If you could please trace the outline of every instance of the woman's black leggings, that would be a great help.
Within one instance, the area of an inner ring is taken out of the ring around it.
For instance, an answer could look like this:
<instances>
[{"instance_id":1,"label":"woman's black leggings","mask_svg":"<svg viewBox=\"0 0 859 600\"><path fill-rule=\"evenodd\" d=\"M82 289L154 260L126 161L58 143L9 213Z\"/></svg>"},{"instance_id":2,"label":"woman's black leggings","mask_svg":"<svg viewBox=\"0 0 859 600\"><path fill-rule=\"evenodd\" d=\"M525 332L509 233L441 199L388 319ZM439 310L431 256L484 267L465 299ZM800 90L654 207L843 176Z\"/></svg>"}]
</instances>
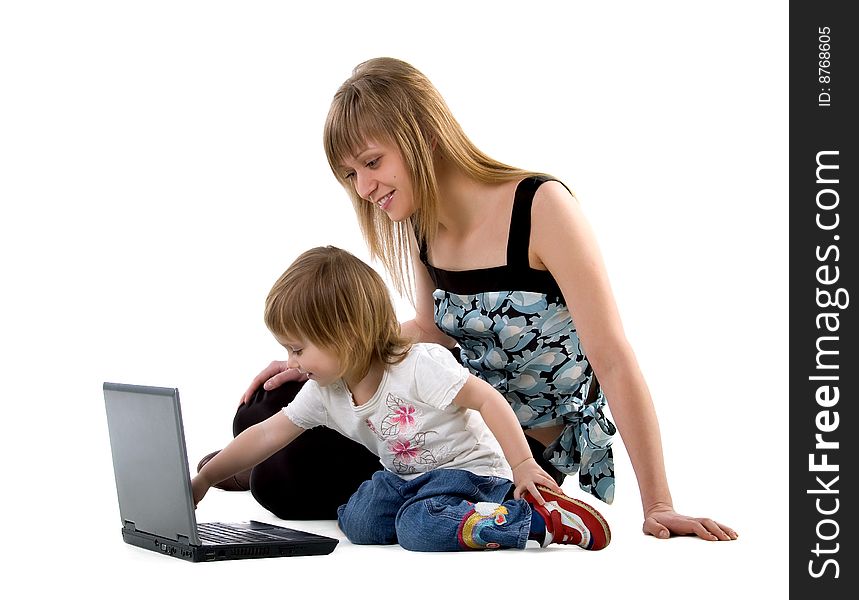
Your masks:
<instances>
[{"instance_id":1,"label":"woman's black leggings","mask_svg":"<svg viewBox=\"0 0 859 600\"><path fill-rule=\"evenodd\" d=\"M363 446L328 428L318 427L306 431L286 447L252 469L250 480L251 492L256 500L265 508L284 520L336 519L336 509L347 501L361 483L371 478L373 473L382 468L378 458ZM234 436L275 414L294 399L304 383L290 382L270 391L259 388L248 403L240 405L234 419L233 430ZM526 436L537 463L560 483L565 476L541 457L544 447L541 443Z\"/></svg>"}]
</instances>

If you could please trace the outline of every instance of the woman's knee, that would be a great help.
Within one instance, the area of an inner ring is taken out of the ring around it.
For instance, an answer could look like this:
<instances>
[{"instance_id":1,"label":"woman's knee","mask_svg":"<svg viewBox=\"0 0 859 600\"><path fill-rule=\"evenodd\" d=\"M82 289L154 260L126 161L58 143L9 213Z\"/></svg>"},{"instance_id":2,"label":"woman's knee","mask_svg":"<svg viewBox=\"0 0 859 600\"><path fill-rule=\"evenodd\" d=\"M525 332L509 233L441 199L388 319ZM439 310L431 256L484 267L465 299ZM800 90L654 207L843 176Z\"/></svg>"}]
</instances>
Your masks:
<instances>
[{"instance_id":1,"label":"woman's knee","mask_svg":"<svg viewBox=\"0 0 859 600\"><path fill-rule=\"evenodd\" d=\"M234 418L233 429L234 437L246 429L274 415L293 400L303 386L303 382L289 381L272 390L266 390L261 386L253 393L247 403L240 404Z\"/></svg>"}]
</instances>

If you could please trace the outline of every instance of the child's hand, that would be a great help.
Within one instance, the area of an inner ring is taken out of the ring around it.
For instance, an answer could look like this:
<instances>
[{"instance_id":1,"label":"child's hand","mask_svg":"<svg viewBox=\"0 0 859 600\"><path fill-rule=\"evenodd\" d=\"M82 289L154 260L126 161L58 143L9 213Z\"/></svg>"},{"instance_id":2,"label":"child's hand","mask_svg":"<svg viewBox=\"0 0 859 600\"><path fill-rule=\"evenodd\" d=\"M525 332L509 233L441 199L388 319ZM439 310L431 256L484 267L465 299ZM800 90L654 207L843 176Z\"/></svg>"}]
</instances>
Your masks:
<instances>
[{"instance_id":1,"label":"child's hand","mask_svg":"<svg viewBox=\"0 0 859 600\"><path fill-rule=\"evenodd\" d=\"M532 457L520 463L513 468L514 484L514 498L519 499L525 490L529 491L536 501L542 506L545 502L536 486L540 484L558 493L564 493L554 479L543 470L537 463L535 459Z\"/></svg>"},{"instance_id":2,"label":"child's hand","mask_svg":"<svg viewBox=\"0 0 859 600\"><path fill-rule=\"evenodd\" d=\"M204 497L211 486L207 481L198 474L191 480L194 505L195 509L196 509L199 503Z\"/></svg>"}]
</instances>

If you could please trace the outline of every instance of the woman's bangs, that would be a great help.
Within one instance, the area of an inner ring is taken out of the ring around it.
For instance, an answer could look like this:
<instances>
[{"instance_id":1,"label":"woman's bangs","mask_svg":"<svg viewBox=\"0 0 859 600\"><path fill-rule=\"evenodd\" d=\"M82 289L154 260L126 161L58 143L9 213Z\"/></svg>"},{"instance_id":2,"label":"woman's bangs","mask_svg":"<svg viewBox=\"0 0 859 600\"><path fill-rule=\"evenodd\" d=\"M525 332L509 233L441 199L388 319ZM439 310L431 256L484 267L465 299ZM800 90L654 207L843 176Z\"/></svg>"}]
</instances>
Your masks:
<instances>
[{"instance_id":1,"label":"woman's bangs","mask_svg":"<svg viewBox=\"0 0 859 600\"><path fill-rule=\"evenodd\" d=\"M325 150L331 166L339 178L343 178L342 168L345 163L353 158L364 149L368 140L379 140L384 135L385 127L375 115L369 115L368 111L362 110L357 106L357 98L353 97L351 102L347 98L330 114L325 133Z\"/></svg>"}]
</instances>

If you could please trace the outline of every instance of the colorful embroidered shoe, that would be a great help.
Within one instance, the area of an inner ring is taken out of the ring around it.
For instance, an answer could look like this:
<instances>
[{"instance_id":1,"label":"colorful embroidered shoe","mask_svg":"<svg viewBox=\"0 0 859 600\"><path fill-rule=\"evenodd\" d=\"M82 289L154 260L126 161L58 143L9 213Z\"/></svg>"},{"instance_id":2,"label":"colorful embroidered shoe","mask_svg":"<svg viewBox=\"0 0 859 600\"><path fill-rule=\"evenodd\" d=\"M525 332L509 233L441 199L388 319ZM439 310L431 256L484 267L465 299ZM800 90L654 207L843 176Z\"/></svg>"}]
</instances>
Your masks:
<instances>
[{"instance_id":1,"label":"colorful embroidered shoe","mask_svg":"<svg viewBox=\"0 0 859 600\"><path fill-rule=\"evenodd\" d=\"M588 550L601 550L609 544L611 537L610 529L604 517L594 508L586 503L555 492L538 484L538 490L546 502L543 506L539 504L527 490L522 496L544 520L546 524L546 534L541 546L545 547L552 543L563 544L574 544Z\"/></svg>"}]
</instances>

